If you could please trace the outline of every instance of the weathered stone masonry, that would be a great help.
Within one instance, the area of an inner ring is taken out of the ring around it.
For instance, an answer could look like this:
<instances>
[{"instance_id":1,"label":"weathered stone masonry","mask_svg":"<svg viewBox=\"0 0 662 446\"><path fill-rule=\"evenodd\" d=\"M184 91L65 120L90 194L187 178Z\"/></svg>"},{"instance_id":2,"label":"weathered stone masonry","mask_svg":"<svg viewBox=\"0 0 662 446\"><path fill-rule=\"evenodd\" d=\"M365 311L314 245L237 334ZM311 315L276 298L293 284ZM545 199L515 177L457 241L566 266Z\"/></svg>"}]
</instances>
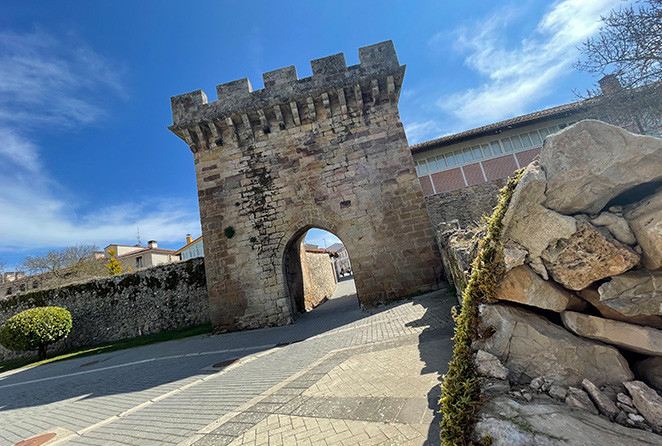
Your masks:
<instances>
[{"instance_id":1,"label":"weathered stone masonry","mask_svg":"<svg viewBox=\"0 0 662 446\"><path fill-rule=\"evenodd\" d=\"M15 295L0 301L0 325L13 316L24 310L40 306L57 306L65 308L72 313L73 326L69 336L49 347L49 351L62 351L155 333L209 323L209 315L204 263L203 259L197 258L185 262L166 264L131 273L104 278L96 278L88 281L56 288L37 290ZM0 360L32 356L35 352L12 352L0 346Z\"/></svg>"},{"instance_id":2,"label":"weathered stone masonry","mask_svg":"<svg viewBox=\"0 0 662 446\"><path fill-rule=\"evenodd\" d=\"M358 49L360 64L346 67L343 53L311 61L313 76L299 80L293 65L263 74L265 89L253 92L247 78L217 86L218 101L209 103L201 89L172 98L173 124L170 129L187 143L194 154L204 241L211 316L216 329L236 329L288 323L295 315L297 306L287 289L300 255L290 255L301 235L313 226L328 230L341 237L352 257L359 300L366 307L418 291L436 288L441 270L433 233L397 107L405 69L399 63L391 41Z\"/></svg>"}]
</instances>

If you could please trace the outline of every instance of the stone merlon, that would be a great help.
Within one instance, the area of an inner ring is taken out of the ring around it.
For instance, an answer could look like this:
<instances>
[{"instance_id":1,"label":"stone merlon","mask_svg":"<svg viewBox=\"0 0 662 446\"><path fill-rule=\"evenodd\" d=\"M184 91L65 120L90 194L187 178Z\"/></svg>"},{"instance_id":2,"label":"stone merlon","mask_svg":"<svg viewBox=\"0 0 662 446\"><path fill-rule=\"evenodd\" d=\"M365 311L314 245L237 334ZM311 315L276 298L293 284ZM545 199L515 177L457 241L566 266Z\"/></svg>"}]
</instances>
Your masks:
<instances>
[{"instance_id":1,"label":"stone merlon","mask_svg":"<svg viewBox=\"0 0 662 446\"><path fill-rule=\"evenodd\" d=\"M205 121L219 120L245 110L255 110L278 104L285 104L291 101L304 101L316 93L326 90L331 91L343 87L357 88L365 94L369 94L381 91L397 98L404 75L405 66L400 66L391 40L359 48L359 64L347 67L342 53L310 61L313 75L299 80L294 66L277 69L263 74L264 89L253 91L249 80L245 78L217 85L217 101L208 103L206 96L202 89L172 97L171 100L173 119L171 130L182 137L187 133L186 128ZM354 94L354 90L348 90L348 94Z\"/></svg>"}]
</instances>

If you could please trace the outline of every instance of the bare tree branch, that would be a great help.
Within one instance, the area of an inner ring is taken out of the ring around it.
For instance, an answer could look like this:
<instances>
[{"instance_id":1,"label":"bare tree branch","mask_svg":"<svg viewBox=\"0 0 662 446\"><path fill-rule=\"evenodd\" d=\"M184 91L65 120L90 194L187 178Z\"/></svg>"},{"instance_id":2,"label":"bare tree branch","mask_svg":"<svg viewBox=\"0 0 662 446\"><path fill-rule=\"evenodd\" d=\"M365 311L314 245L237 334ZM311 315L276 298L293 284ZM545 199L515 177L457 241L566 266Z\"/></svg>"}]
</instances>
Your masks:
<instances>
[{"instance_id":1,"label":"bare tree branch","mask_svg":"<svg viewBox=\"0 0 662 446\"><path fill-rule=\"evenodd\" d=\"M602 18L603 23L596 37L588 39L580 48L583 58L575 65L579 70L603 76L610 74L616 74L624 88L634 88L654 82L662 81L662 0L648 0L646 1L630 1L628 5L613 11L607 16Z\"/></svg>"},{"instance_id":2,"label":"bare tree branch","mask_svg":"<svg viewBox=\"0 0 662 446\"><path fill-rule=\"evenodd\" d=\"M21 265L22 269L26 270L31 274L47 272L51 273L55 278L61 278L67 275L83 273L96 270L95 264L94 253L97 249L95 245L76 245L61 249L54 249L41 256L30 256L26 257Z\"/></svg>"},{"instance_id":3,"label":"bare tree branch","mask_svg":"<svg viewBox=\"0 0 662 446\"><path fill-rule=\"evenodd\" d=\"M608 88L595 88L578 97L600 99L592 105L594 113L620 126L631 127L640 133L659 133L662 118L662 0L629 0L626 5L613 11L607 16L602 18L602 24L597 36L588 39L581 47L582 59L574 65L578 69L602 77L601 83L609 76L615 76L619 83Z\"/></svg>"}]
</instances>

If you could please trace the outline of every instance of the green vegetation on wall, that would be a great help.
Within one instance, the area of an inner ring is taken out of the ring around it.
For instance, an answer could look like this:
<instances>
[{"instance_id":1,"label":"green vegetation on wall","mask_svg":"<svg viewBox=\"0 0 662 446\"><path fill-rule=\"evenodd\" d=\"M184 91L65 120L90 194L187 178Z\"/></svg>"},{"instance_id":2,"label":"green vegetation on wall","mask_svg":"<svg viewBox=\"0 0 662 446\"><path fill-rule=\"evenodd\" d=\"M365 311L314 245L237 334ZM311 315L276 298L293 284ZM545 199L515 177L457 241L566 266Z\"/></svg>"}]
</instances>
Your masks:
<instances>
[{"instance_id":1,"label":"green vegetation on wall","mask_svg":"<svg viewBox=\"0 0 662 446\"><path fill-rule=\"evenodd\" d=\"M453 314L456 322L453 358L449 365L449 370L442 383L441 410L443 415L441 437L443 446L471 445L470 436L475 422L480 400L480 384L473 365L471 345L473 340L478 339L481 335L478 331L478 307L480 303L493 302L497 285L504 272L500 239L502 228L502 220L505 214L516 186L524 170L520 169L509 179L507 184L500 192L498 203L487 223L487 235L481 242L479 253L472 265L472 271L467 285L462 294L463 298L460 314Z\"/></svg>"}]
</instances>

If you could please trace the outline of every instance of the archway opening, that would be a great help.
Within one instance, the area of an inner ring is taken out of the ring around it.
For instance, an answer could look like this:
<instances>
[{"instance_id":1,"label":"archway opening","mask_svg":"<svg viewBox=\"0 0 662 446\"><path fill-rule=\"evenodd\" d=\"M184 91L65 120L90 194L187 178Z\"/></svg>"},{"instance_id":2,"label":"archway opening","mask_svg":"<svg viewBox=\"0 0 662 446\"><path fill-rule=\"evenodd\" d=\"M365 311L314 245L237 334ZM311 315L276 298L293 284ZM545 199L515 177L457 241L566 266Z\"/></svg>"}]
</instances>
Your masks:
<instances>
[{"instance_id":1,"label":"archway opening","mask_svg":"<svg viewBox=\"0 0 662 446\"><path fill-rule=\"evenodd\" d=\"M356 294L356 289L354 283L354 274L348 250L339 237L324 229L309 227L301 230L294 235L285 248L283 265L285 282L287 290L291 312L295 318L302 314L314 309L331 299L341 298Z\"/></svg>"}]
</instances>

